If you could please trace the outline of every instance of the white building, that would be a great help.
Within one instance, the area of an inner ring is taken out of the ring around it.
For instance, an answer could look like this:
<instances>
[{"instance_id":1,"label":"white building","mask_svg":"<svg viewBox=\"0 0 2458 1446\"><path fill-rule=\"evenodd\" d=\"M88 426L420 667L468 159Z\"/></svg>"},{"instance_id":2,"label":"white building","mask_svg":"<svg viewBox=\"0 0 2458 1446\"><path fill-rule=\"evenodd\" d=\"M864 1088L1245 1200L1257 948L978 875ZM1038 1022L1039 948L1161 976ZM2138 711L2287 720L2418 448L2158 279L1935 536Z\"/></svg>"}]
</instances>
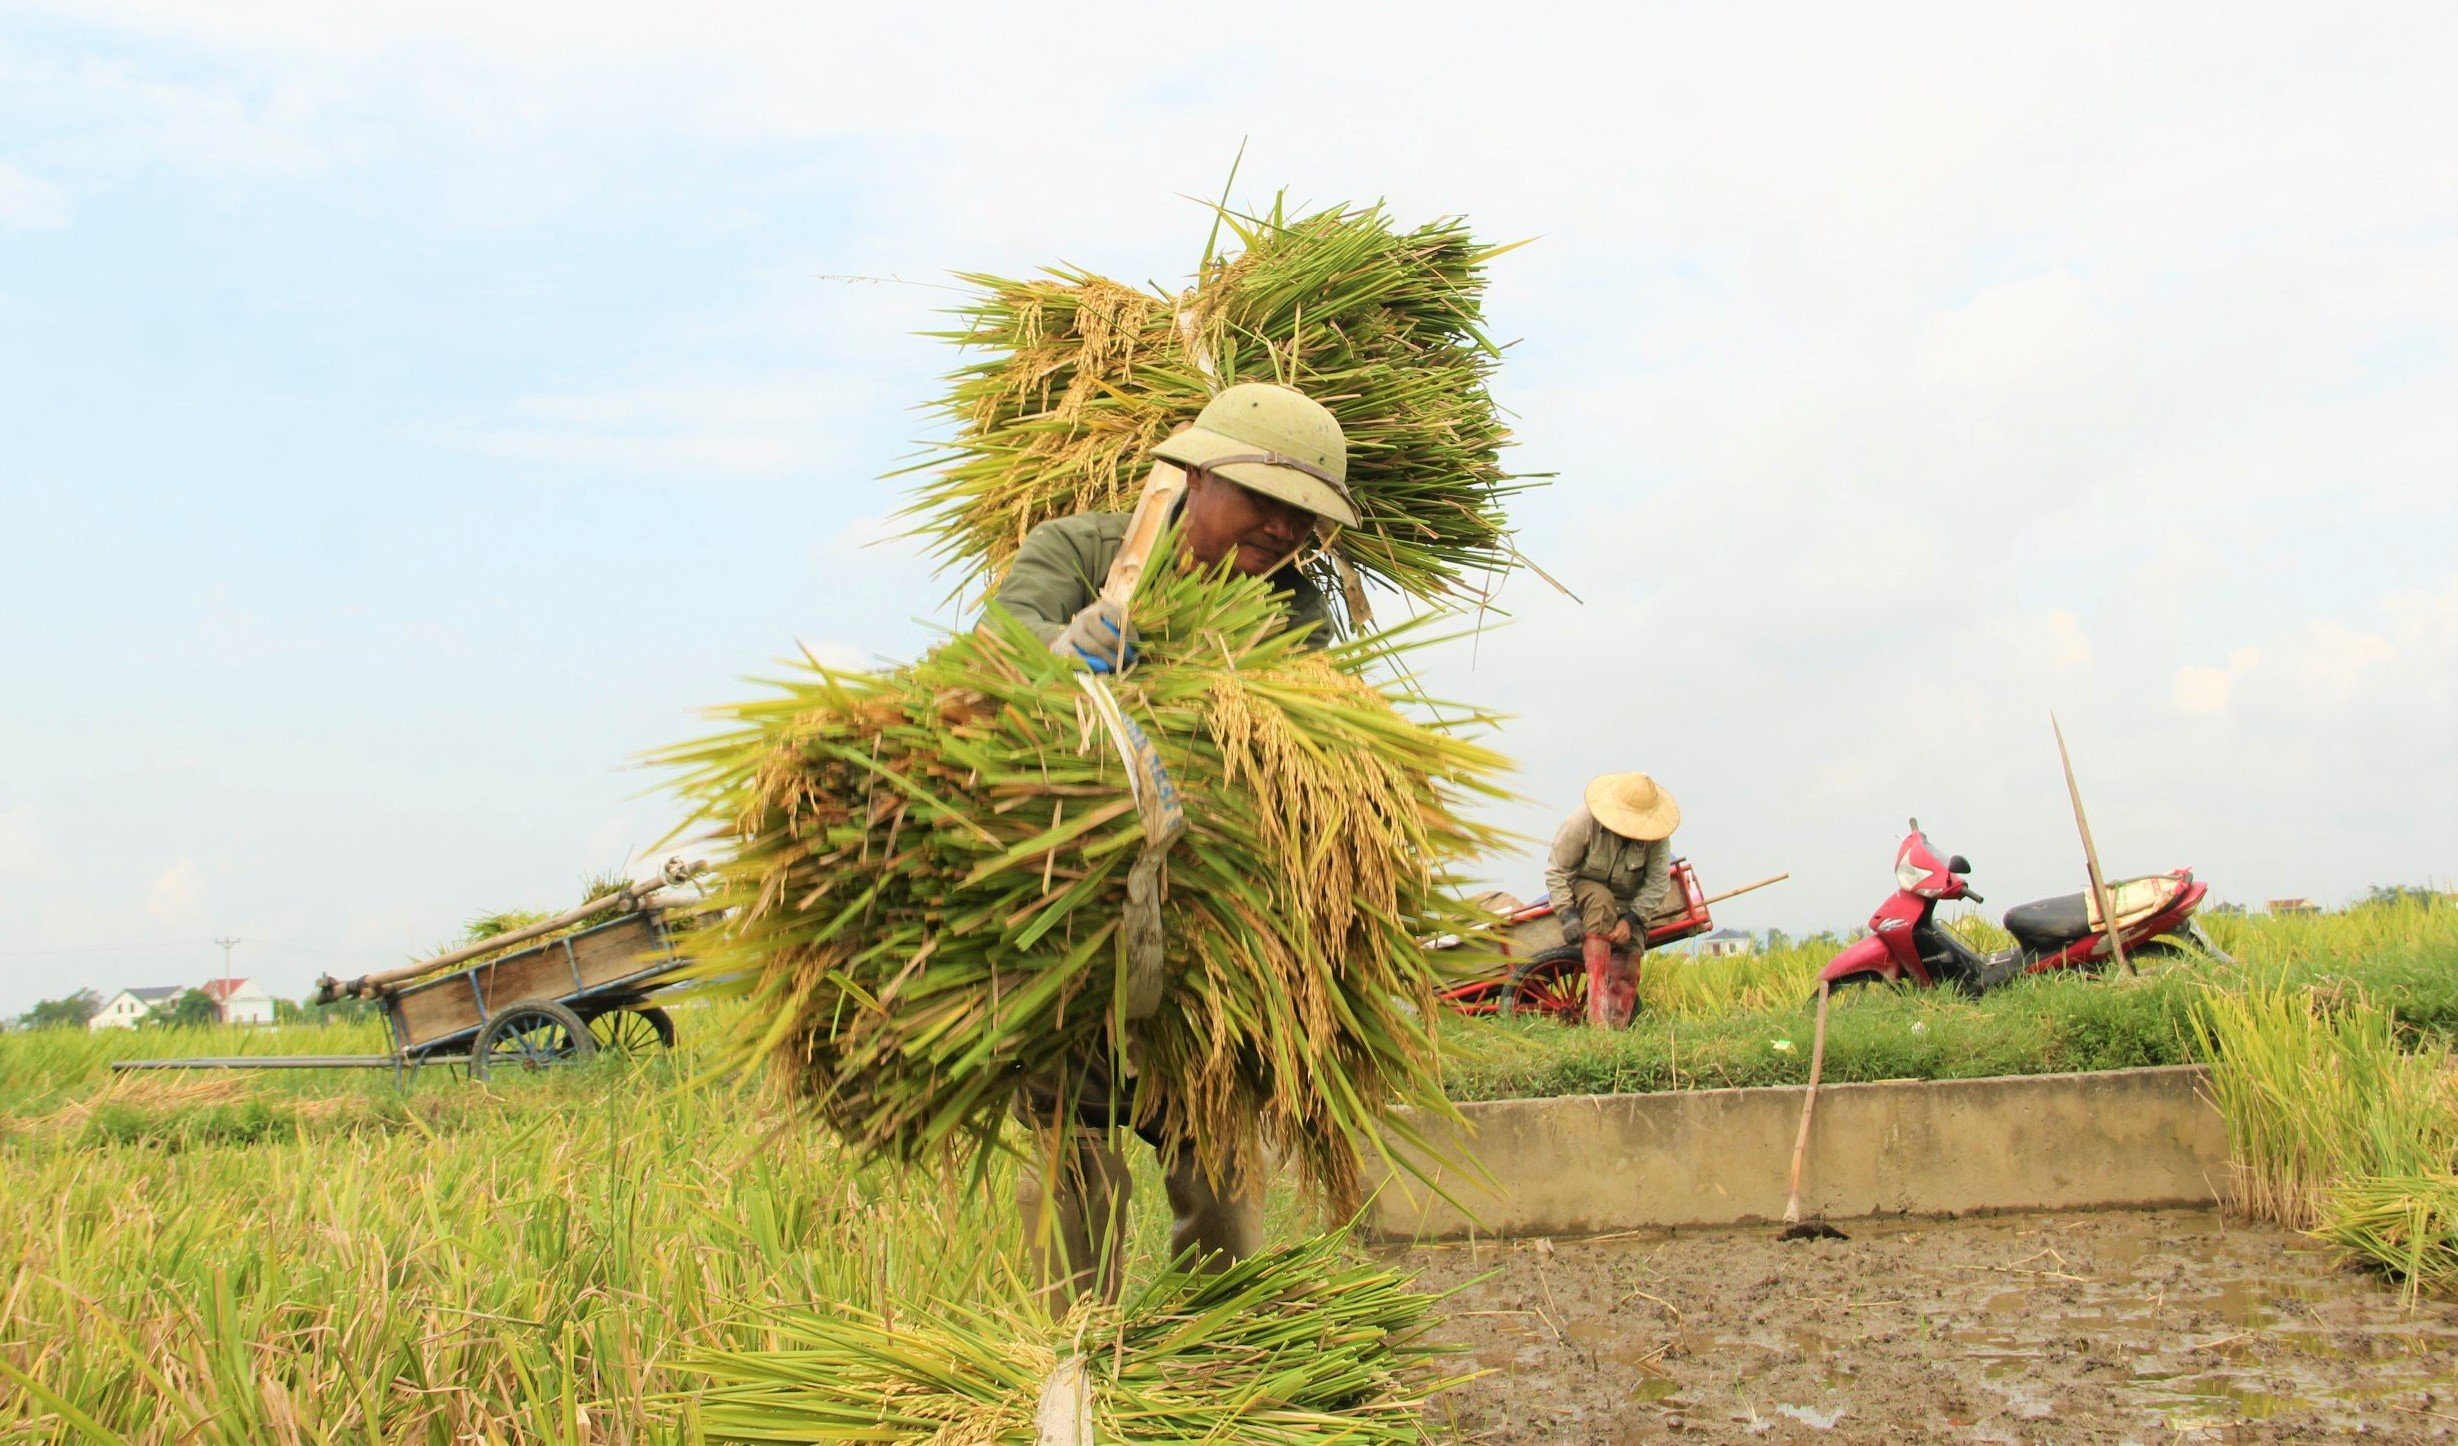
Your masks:
<instances>
[{"instance_id":1,"label":"white building","mask_svg":"<svg viewBox=\"0 0 2458 1446\"><path fill-rule=\"evenodd\" d=\"M184 991L175 986L124 989L110 998L88 1020L88 1029L131 1028L142 1022L157 1005L168 1003Z\"/></svg>"},{"instance_id":2,"label":"white building","mask_svg":"<svg viewBox=\"0 0 2458 1446\"><path fill-rule=\"evenodd\" d=\"M1755 942L1754 937L1745 931L1723 928L1704 936L1698 949L1704 957L1723 957L1743 955L1752 952Z\"/></svg>"},{"instance_id":3,"label":"white building","mask_svg":"<svg viewBox=\"0 0 2458 1446\"><path fill-rule=\"evenodd\" d=\"M224 979L216 978L200 987L218 1006L224 1024L272 1024L275 1017L273 998L248 979Z\"/></svg>"}]
</instances>

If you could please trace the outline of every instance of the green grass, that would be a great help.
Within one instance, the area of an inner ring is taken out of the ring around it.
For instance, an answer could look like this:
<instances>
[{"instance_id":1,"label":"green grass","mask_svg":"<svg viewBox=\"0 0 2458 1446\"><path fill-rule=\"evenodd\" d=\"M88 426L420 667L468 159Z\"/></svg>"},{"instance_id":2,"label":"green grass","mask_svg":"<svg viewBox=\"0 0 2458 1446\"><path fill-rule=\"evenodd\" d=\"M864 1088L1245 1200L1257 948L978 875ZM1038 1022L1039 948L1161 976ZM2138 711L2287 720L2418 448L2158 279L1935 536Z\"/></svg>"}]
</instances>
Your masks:
<instances>
[{"instance_id":1,"label":"green grass","mask_svg":"<svg viewBox=\"0 0 2458 1446\"><path fill-rule=\"evenodd\" d=\"M2141 977L2060 975L2031 977L1975 1001L1945 990L1849 990L1830 1011L1825 1078L1840 1081L2028 1075L2195 1062L2205 1059L2190 1022L2206 983L2231 988L2256 978L2299 989L2358 990L2385 1008L2405 1038L2458 1038L2458 909L2403 902L2314 917L2214 920L2214 936L2240 963L2232 968L2196 958L2145 961ZM1537 1020L1453 1019L1445 1022L1446 1091L1461 1100L1805 1083L1810 1055L1814 975L1832 948L1804 948L1721 961L1651 954L1642 972L1642 1013L1630 1030L1613 1033Z\"/></svg>"}]
</instances>

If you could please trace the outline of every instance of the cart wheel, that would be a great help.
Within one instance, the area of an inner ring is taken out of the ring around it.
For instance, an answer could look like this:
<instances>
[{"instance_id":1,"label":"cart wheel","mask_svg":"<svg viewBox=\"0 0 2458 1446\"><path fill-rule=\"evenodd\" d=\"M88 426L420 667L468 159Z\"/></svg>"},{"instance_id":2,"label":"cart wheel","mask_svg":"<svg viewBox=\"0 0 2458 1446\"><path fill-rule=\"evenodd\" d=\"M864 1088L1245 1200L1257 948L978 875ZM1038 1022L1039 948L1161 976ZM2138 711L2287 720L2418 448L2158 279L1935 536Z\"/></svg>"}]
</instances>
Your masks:
<instances>
[{"instance_id":1,"label":"cart wheel","mask_svg":"<svg viewBox=\"0 0 2458 1446\"><path fill-rule=\"evenodd\" d=\"M614 1009L594 1016L589 1022L589 1030L599 1049L629 1058L641 1058L655 1051L672 1048L676 1030L667 1012L655 1005Z\"/></svg>"},{"instance_id":2,"label":"cart wheel","mask_svg":"<svg viewBox=\"0 0 2458 1446\"><path fill-rule=\"evenodd\" d=\"M597 1041L575 1013L559 1003L540 1001L517 1005L492 1018L480 1033L469 1060L472 1076L482 1079L492 1078L500 1071L508 1074L586 1059L597 1051Z\"/></svg>"},{"instance_id":3,"label":"cart wheel","mask_svg":"<svg viewBox=\"0 0 2458 1446\"><path fill-rule=\"evenodd\" d=\"M1575 945L1561 945L1535 954L1515 973L1511 986L1513 1012L1549 1017L1570 1025L1585 1022L1588 1011L1588 985L1582 948Z\"/></svg>"}]
</instances>

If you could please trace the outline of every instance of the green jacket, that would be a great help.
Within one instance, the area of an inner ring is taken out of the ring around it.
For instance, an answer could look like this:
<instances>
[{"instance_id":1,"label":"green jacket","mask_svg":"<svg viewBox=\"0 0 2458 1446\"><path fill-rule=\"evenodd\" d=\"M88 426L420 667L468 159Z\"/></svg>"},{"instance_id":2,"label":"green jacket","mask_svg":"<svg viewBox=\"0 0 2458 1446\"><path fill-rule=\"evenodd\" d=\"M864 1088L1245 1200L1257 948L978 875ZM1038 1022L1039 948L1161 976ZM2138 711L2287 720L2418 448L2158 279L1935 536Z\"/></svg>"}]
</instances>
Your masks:
<instances>
[{"instance_id":1,"label":"green jacket","mask_svg":"<svg viewBox=\"0 0 2458 1446\"><path fill-rule=\"evenodd\" d=\"M1563 919L1566 939L1576 943L1579 912L1574 885L1582 880L1602 884L1621 908L1636 917L1641 933L1671 898L1671 840L1642 841L1626 838L1603 827L1582 803L1559 830L1548 860L1546 875L1549 897L1558 918Z\"/></svg>"},{"instance_id":2,"label":"green jacket","mask_svg":"<svg viewBox=\"0 0 2458 1446\"><path fill-rule=\"evenodd\" d=\"M1125 538L1130 519L1127 513L1087 512L1045 521L1031 530L993 598L1045 641L1053 641L1077 612L1094 601ZM1320 590L1293 565L1274 574L1270 580L1281 592L1290 627L1318 625L1306 641L1313 647L1329 641L1328 614Z\"/></svg>"}]
</instances>

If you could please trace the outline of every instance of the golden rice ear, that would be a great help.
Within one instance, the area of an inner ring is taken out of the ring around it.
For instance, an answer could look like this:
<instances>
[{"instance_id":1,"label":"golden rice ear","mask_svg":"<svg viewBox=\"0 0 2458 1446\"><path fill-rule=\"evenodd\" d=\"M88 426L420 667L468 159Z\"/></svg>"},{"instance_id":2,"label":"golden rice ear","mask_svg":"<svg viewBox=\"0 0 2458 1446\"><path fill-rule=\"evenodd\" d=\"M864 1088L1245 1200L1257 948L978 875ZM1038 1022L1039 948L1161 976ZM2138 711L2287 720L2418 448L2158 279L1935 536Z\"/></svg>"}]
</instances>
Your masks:
<instances>
[{"instance_id":1,"label":"golden rice ear","mask_svg":"<svg viewBox=\"0 0 2458 1446\"><path fill-rule=\"evenodd\" d=\"M995 1135L1026 1087L1070 1071L1102 1112L1191 1140L1214 1174L1258 1172L1274 1154L1338 1214L1357 1203L1361 1150L1377 1148L1405 1105L1443 1115L1434 997L1460 966L1416 941L1468 927L1447 875L1502 840L1467 807L1501 795L1502 758L1464 736L1491 717L1388 696L1367 673L1426 637L1313 653L1278 629L1279 606L1264 581L1176 570L1148 575L1137 602L1144 661L1114 685L1117 700L1155 745L1185 801L1189 831L1166 856L1167 983L1158 1012L1134 1028L1142 1066L1134 1079L1091 1079L1082 1063L1123 1054L1119 917L1144 828L1122 769L1065 662L1003 613L944 642L912 667L859 676L812 672L782 681L775 696L726 710L727 731L671 752L705 823L737 840L716 887L727 918L703 940L692 972L705 990L751 998L729 1052L735 1070L770 1067L858 1151L912 1161Z\"/></svg>"}]
</instances>

